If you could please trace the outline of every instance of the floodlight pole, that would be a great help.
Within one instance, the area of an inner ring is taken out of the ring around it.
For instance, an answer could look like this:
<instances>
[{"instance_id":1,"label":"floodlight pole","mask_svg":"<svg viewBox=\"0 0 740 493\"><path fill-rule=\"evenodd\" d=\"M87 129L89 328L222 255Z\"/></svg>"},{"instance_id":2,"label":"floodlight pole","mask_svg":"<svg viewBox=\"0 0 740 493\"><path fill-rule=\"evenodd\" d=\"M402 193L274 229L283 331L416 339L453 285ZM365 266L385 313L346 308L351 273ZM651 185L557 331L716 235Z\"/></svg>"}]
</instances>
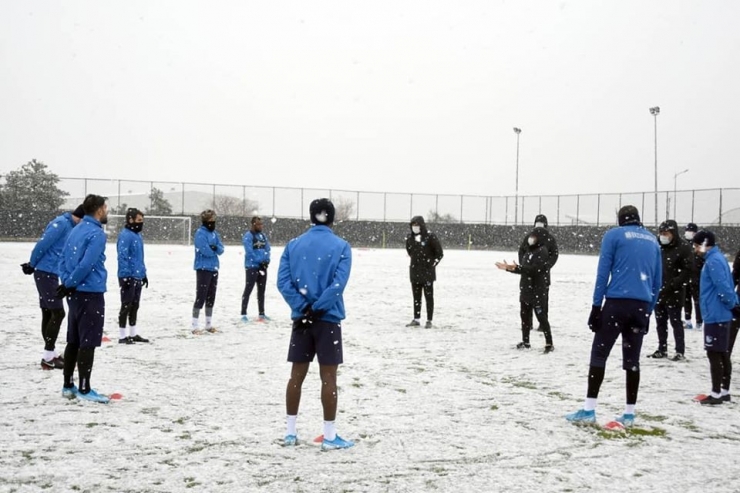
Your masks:
<instances>
[{"instance_id":1,"label":"floodlight pole","mask_svg":"<svg viewBox=\"0 0 740 493\"><path fill-rule=\"evenodd\" d=\"M674 194L673 196L674 208L673 218L675 221L677 212L676 213L677 197L677 177L689 171L689 169L685 169L684 171L678 172L674 174Z\"/></svg>"},{"instance_id":2,"label":"floodlight pole","mask_svg":"<svg viewBox=\"0 0 740 493\"><path fill-rule=\"evenodd\" d=\"M516 168L515 189L515 220L514 224L517 225L518 223L518 192L519 170L519 136L521 132L521 128L514 127L513 129L517 136Z\"/></svg>"},{"instance_id":3,"label":"floodlight pole","mask_svg":"<svg viewBox=\"0 0 740 493\"><path fill-rule=\"evenodd\" d=\"M658 174L657 139L657 117L660 112L660 108L658 106L649 108L650 113L654 116L654 147L655 153L654 176L654 192L655 214L655 220L658 225Z\"/></svg>"}]
</instances>

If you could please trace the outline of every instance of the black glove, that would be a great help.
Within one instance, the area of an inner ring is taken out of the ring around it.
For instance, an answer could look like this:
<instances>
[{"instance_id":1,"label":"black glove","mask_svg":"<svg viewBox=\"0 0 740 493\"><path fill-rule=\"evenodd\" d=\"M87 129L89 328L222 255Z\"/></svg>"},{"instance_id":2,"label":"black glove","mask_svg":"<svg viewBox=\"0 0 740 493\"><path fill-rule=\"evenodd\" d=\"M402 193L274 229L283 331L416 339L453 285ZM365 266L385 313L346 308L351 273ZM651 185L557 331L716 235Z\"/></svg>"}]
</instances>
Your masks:
<instances>
[{"instance_id":1,"label":"black glove","mask_svg":"<svg viewBox=\"0 0 740 493\"><path fill-rule=\"evenodd\" d=\"M267 270L267 269L269 265L269 261L264 262L260 263L259 268L261 270Z\"/></svg>"},{"instance_id":2,"label":"black glove","mask_svg":"<svg viewBox=\"0 0 740 493\"><path fill-rule=\"evenodd\" d=\"M588 319L588 325L591 331L595 333L601 328L601 314L602 308L599 306L592 306L592 309Z\"/></svg>"},{"instance_id":3,"label":"black glove","mask_svg":"<svg viewBox=\"0 0 740 493\"><path fill-rule=\"evenodd\" d=\"M732 310L733 319L736 320L740 320L740 305L735 305Z\"/></svg>"},{"instance_id":4,"label":"black glove","mask_svg":"<svg viewBox=\"0 0 740 493\"><path fill-rule=\"evenodd\" d=\"M435 267L439 264L441 259L434 259L432 263L432 266Z\"/></svg>"},{"instance_id":5,"label":"black glove","mask_svg":"<svg viewBox=\"0 0 740 493\"><path fill-rule=\"evenodd\" d=\"M76 292L76 288L75 287L69 288L65 286L62 284L57 288L56 292L57 298L64 298L70 296Z\"/></svg>"},{"instance_id":6,"label":"black glove","mask_svg":"<svg viewBox=\"0 0 740 493\"><path fill-rule=\"evenodd\" d=\"M146 288L148 288L149 282L147 277L143 277L141 281L142 281L142 286Z\"/></svg>"},{"instance_id":7,"label":"black glove","mask_svg":"<svg viewBox=\"0 0 740 493\"><path fill-rule=\"evenodd\" d=\"M217 245L210 245L211 250L213 251L217 251L218 248Z\"/></svg>"},{"instance_id":8,"label":"black glove","mask_svg":"<svg viewBox=\"0 0 740 493\"><path fill-rule=\"evenodd\" d=\"M21 263L22 270L25 275L30 275L34 273L35 269L29 264L31 263L23 263L22 265Z\"/></svg>"},{"instance_id":9,"label":"black glove","mask_svg":"<svg viewBox=\"0 0 740 493\"><path fill-rule=\"evenodd\" d=\"M323 311L314 311L310 304L304 311L301 317L293 321L293 330L304 330L308 329L312 326L315 321L319 320L324 313Z\"/></svg>"}]
</instances>

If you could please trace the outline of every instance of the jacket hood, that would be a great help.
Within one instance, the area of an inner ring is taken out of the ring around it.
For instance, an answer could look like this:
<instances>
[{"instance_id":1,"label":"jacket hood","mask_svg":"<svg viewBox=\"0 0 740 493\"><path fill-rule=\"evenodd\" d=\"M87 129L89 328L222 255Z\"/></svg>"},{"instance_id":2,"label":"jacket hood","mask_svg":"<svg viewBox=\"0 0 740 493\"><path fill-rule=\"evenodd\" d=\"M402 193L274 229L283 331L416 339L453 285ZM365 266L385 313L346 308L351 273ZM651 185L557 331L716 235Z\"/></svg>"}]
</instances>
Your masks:
<instances>
[{"instance_id":1,"label":"jacket hood","mask_svg":"<svg viewBox=\"0 0 740 493\"><path fill-rule=\"evenodd\" d=\"M535 248L543 245L547 236L549 235L548 231L543 227L536 227L530 232L529 237L533 237L537 238L536 244L528 246L531 248Z\"/></svg>"},{"instance_id":2,"label":"jacket hood","mask_svg":"<svg viewBox=\"0 0 740 493\"><path fill-rule=\"evenodd\" d=\"M678 223L674 220L666 220L659 225L659 233L664 232L670 232L672 235L672 239L670 243L666 245L660 245L663 246L667 246L674 245L680 241L681 241L678 232Z\"/></svg>"},{"instance_id":3,"label":"jacket hood","mask_svg":"<svg viewBox=\"0 0 740 493\"><path fill-rule=\"evenodd\" d=\"M538 223L539 222L543 223L544 226L542 227L547 228L548 226L548 221L546 216L542 214L540 214L535 217L534 224Z\"/></svg>"},{"instance_id":4,"label":"jacket hood","mask_svg":"<svg viewBox=\"0 0 740 493\"><path fill-rule=\"evenodd\" d=\"M424 234L427 232L427 229L424 218L421 216L413 216L409 224L410 229L413 224L419 225L421 229L421 233Z\"/></svg>"}]
</instances>

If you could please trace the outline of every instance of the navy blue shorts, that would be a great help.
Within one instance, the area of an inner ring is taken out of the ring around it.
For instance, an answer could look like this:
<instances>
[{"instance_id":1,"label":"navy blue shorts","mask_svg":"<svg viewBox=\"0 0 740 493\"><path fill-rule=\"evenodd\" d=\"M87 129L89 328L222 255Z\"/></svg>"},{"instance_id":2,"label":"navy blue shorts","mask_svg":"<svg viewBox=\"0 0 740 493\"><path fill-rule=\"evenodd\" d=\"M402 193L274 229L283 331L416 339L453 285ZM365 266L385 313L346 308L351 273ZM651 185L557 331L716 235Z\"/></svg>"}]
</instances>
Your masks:
<instances>
[{"instance_id":1,"label":"navy blue shorts","mask_svg":"<svg viewBox=\"0 0 740 493\"><path fill-rule=\"evenodd\" d=\"M640 365L640 354L644 335L648 330L649 317L648 315L649 303L631 299L607 299L602 310L601 321L601 328L595 333L592 345L590 365L597 367L605 368L607 359L617 339L621 334L622 340L622 368L626 370L639 371Z\"/></svg>"},{"instance_id":2,"label":"navy blue shorts","mask_svg":"<svg viewBox=\"0 0 740 493\"><path fill-rule=\"evenodd\" d=\"M82 292L78 291L68 298L69 312L67 334L67 343L76 345L82 348L100 347L101 343L105 319L105 304L104 293L100 293Z\"/></svg>"},{"instance_id":3,"label":"navy blue shorts","mask_svg":"<svg viewBox=\"0 0 740 493\"><path fill-rule=\"evenodd\" d=\"M704 323L704 348L706 351L719 352L723 353L728 351L730 348L730 330L731 322L730 321L723 323Z\"/></svg>"},{"instance_id":4,"label":"navy blue shorts","mask_svg":"<svg viewBox=\"0 0 740 493\"><path fill-rule=\"evenodd\" d=\"M42 309L51 309L55 310L64 309L63 299L57 298L56 291L59 286L59 280L57 275L55 274L43 271L35 270L34 276L35 283L39 294L39 304Z\"/></svg>"},{"instance_id":5,"label":"navy blue shorts","mask_svg":"<svg viewBox=\"0 0 740 493\"><path fill-rule=\"evenodd\" d=\"M320 365L339 365L343 363L342 331L340 323L317 321L308 329L293 329L288 354L288 361L294 363L311 363L316 355Z\"/></svg>"},{"instance_id":6,"label":"navy blue shorts","mask_svg":"<svg viewBox=\"0 0 740 493\"><path fill-rule=\"evenodd\" d=\"M119 278L120 296L122 304L129 303L137 303L140 301L142 289L142 280L129 277L125 278Z\"/></svg>"}]
</instances>

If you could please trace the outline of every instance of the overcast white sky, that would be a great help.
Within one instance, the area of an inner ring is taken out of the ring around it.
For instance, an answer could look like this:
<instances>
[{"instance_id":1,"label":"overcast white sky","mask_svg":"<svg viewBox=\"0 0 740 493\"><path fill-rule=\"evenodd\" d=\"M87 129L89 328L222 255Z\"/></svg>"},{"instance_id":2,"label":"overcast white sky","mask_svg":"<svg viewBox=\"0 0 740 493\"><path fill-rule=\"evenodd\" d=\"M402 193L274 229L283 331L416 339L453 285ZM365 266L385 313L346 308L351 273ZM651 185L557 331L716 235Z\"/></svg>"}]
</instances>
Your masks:
<instances>
[{"instance_id":1,"label":"overcast white sky","mask_svg":"<svg viewBox=\"0 0 740 493\"><path fill-rule=\"evenodd\" d=\"M0 1L0 174L15 169L34 157L62 176L188 181L358 190L487 195L515 193L516 139L512 127L521 127L519 194L541 194L653 190L654 138L650 106L661 106L658 122L659 189L673 189L674 172L691 169L678 179L679 188L740 187L740 27L740 1L643 1L312 1L308 2L228 1Z\"/></svg>"}]
</instances>

